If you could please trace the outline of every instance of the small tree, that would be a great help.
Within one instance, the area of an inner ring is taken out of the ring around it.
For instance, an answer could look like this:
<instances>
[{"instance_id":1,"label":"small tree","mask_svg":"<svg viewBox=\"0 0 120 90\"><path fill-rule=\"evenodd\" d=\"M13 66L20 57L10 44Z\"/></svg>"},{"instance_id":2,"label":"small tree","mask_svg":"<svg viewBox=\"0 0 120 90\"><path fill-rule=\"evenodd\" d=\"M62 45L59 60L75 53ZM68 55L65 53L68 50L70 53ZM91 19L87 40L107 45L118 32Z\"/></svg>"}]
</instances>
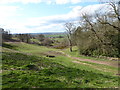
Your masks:
<instances>
[{"instance_id":1,"label":"small tree","mask_svg":"<svg viewBox=\"0 0 120 90\"><path fill-rule=\"evenodd\" d=\"M16 35L18 39L22 42L24 42L24 39L23 34L18 34Z\"/></svg>"},{"instance_id":2,"label":"small tree","mask_svg":"<svg viewBox=\"0 0 120 90\"><path fill-rule=\"evenodd\" d=\"M28 34L18 34L17 37L23 42L29 43L31 38L32 37Z\"/></svg>"},{"instance_id":3,"label":"small tree","mask_svg":"<svg viewBox=\"0 0 120 90\"><path fill-rule=\"evenodd\" d=\"M45 37L43 34L39 34L41 35L38 35L38 40L43 41L44 41Z\"/></svg>"},{"instance_id":4,"label":"small tree","mask_svg":"<svg viewBox=\"0 0 120 90\"><path fill-rule=\"evenodd\" d=\"M67 37L69 42L70 52L72 52L72 45L73 47L72 42L72 34L73 32L76 28L74 24L75 23L65 23L64 27L65 25L65 29L67 33Z\"/></svg>"},{"instance_id":5,"label":"small tree","mask_svg":"<svg viewBox=\"0 0 120 90\"><path fill-rule=\"evenodd\" d=\"M45 38L44 41L41 42L42 45L47 46L52 46L50 45L54 42L48 38Z\"/></svg>"},{"instance_id":6,"label":"small tree","mask_svg":"<svg viewBox=\"0 0 120 90\"><path fill-rule=\"evenodd\" d=\"M31 36L29 35L31 34L24 34L25 41L26 43L30 43Z\"/></svg>"}]
</instances>

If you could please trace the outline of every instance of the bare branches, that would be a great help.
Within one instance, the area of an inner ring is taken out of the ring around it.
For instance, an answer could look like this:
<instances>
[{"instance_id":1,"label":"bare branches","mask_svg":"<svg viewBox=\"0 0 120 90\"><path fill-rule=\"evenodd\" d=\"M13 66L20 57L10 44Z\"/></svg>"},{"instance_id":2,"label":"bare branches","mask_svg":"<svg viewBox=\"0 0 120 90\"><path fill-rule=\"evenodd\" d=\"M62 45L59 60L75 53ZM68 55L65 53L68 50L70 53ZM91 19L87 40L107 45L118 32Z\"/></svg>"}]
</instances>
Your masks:
<instances>
[{"instance_id":1,"label":"bare branches","mask_svg":"<svg viewBox=\"0 0 120 90\"><path fill-rule=\"evenodd\" d=\"M69 42L70 50L72 53L72 34L75 29L76 29L74 23L66 23L64 24L65 28L65 29L67 33L67 37Z\"/></svg>"},{"instance_id":2,"label":"bare branches","mask_svg":"<svg viewBox=\"0 0 120 90\"><path fill-rule=\"evenodd\" d=\"M96 16L96 20L100 23L106 25L108 25L114 28L115 29L120 32L120 25L119 27L120 23L120 4L119 3L114 1L115 0L109 0L109 2L107 2L110 7L112 7L111 10L112 11L114 12L112 13L113 12L107 13L101 16L97 13ZM117 22L119 24L114 24L113 22ZM112 21L111 22L111 20L112 20Z\"/></svg>"},{"instance_id":3,"label":"bare branches","mask_svg":"<svg viewBox=\"0 0 120 90\"><path fill-rule=\"evenodd\" d=\"M119 1L118 4L118 8L117 5L115 2L111 1L109 4L112 8L114 11L114 12L116 15L120 23L120 18L119 5Z\"/></svg>"},{"instance_id":4,"label":"bare branches","mask_svg":"<svg viewBox=\"0 0 120 90\"><path fill-rule=\"evenodd\" d=\"M74 23L66 23L65 24L64 23L65 29L67 32L68 33L71 35L75 28L75 27Z\"/></svg>"},{"instance_id":5,"label":"bare branches","mask_svg":"<svg viewBox=\"0 0 120 90\"><path fill-rule=\"evenodd\" d=\"M99 23L104 24L111 26L117 30L120 31L120 27L110 23L108 20L106 15L102 16L98 16L98 14L96 14L96 18Z\"/></svg>"},{"instance_id":6,"label":"bare branches","mask_svg":"<svg viewBox=\"0 0 120 90\"><path fill-rule=\"evenodd\" d=\"M90 29L95 35L98 39L98 41L99 39L101 43L105 43L103 41L98 35L95 29L94 28L94 24L93 26L92 21L91 23L89 19L91 19L85 14L84 13L83 17L85 21L86 22L90 25Z\"/></svg>"},{"instance_id":7,"label":"bare branches","mask_svg":"<svg viewBox=\"0 0 120 90\"><path fill-rule=\"evenodd\" d=\"M120 33L120 21L118 17L119 15L118 8L116 4L117 3L111 2L108 3L106 3L109 8L106 10L102 10L102 12L95 12L97 13L93 15L87 14L83 14L83 15L80 20L80 26L76 29L75 36L77 41L76 43L79 49L81 54L88 55L94 55L94 54L98 55L102 55L115 56L114 54L116 54L117 58L119 56L117 51L116 51L119 46L118 36L119 38L120 36L118 33L118 30ZM104 3L103 7L104 6L104 4L106 9L106 5ZM111 7L113 8L110 8ZM116 53L113 53L114 52Z\"/></svg>"}]
</instances>

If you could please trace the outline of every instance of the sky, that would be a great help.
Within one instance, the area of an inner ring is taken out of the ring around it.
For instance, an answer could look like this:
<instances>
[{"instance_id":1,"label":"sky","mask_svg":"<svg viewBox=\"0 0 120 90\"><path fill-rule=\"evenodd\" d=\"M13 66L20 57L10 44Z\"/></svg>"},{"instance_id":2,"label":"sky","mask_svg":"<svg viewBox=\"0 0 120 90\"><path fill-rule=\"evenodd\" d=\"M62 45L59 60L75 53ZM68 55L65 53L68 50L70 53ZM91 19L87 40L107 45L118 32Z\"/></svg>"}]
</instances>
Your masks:
<instances>
[{"instance_id":1,"label":"sky","mask_svg":"<svg viewBox=\"0 0 120 90\"><path fill-rule=\"evenodd\" d=\"M83 13L93 13L97 11L99 9L104 7L104 5L105 4L97 2L100 0L0 0L0 28L4 28L6 30L10 30L11 33L34 33L51 32L63 32L65 31L64 26L65 23L70 22L78 23L79 21L79 19Z\"/></svg>"}]
</instances>

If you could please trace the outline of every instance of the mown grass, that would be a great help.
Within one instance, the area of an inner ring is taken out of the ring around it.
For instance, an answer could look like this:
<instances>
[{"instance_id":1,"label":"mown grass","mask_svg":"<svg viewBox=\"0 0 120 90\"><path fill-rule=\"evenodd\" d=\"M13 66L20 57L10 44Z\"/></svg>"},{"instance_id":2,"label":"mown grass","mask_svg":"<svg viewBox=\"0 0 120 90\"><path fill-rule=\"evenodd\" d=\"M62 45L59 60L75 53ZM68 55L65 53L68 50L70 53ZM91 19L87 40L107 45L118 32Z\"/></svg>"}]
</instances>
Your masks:
<instances>
[{"instance_id":1,"label":"mown grass","mask_svg":"<svg viewBox=\"0 0 120 90\"><path fill-rule=\"evenodd\" d=\"M2 84L3 88L99 88L118 87L118 77L113 75L112 73L100 71L96 69L89 66L84 65L75 63L72 63L73 60L63 55L59 55L54 58L46 58L41 56L40 53L46 52L49 51L55 51L58 49L54 49L40 46L36 45L29 44L23 43L5 43L13 46L13 48L5 47L3 48L7 48L11 49L7 51L5 50L3 50L2 61L3 63L2 68L3 72L2 77L3 75L3 80ZM29 55L23 54L23 52L32 54L33 55ZM19 52L13 52L15 51L21 51Z\"/></svg>"}]
</instances>

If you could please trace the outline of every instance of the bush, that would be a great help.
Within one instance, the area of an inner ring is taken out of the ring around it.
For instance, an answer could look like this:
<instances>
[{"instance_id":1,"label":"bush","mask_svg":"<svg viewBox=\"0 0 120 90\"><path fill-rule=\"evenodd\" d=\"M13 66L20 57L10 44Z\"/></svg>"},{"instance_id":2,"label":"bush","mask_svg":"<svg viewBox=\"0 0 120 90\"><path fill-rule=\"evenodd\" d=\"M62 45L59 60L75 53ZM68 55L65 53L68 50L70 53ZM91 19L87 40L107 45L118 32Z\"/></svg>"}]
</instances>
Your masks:
<instances>
[{"instance_id":1,"label":"bush","mask_svg":"<svg viewBox=\"0 0 120 90\"><path fill-rule=\"evenodd\" d=\"M53 40L51 40L47 38L45 39L43 39L45 40L41 42L41 45L48 46L52 46Z\"/></svg>"}]
</instances>

